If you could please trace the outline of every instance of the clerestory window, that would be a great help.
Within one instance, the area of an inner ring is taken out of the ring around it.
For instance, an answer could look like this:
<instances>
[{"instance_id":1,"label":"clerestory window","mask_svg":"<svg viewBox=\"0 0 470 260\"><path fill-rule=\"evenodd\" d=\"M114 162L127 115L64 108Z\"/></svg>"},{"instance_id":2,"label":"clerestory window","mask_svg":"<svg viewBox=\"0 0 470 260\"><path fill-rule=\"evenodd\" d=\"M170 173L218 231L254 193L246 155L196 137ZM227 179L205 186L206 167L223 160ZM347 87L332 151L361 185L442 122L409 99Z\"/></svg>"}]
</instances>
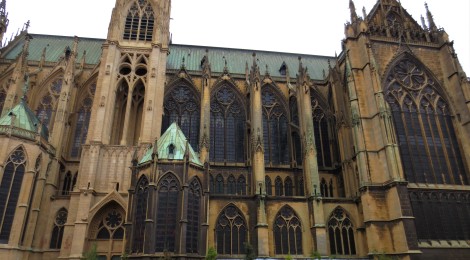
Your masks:
<instances>
[{"instance_id":1,"label":"clerestory window","mask_svg":"<svg viewBox=\"0 0 470 260\"><path fill-rule=\"evenodd\" d=\"M125 21L123 40L152 41L154 25L155 21L153 9L149 2L145 0L136 0L130 8Z\"/></svg>"}]
</instances>

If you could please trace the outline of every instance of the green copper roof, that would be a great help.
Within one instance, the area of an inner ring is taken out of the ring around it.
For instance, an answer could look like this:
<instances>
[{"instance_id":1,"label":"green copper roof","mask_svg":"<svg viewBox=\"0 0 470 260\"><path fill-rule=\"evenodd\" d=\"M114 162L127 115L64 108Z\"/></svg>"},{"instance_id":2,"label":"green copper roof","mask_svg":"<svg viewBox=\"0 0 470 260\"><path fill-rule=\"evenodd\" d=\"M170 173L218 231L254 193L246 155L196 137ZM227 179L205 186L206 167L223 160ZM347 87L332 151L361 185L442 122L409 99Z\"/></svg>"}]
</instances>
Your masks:
<instances>
[{"instance_id":1,"label":"green copper roof","mask_svg":"<svg viewBox=\"0 0 470 260\"><path fill-rule=\"evenodd\" d=\"M22 98L20 103L13 108L2 117L0 119L0 126L11 126L21 129L29 131L28 136L32 133L38 133L38 128L40 121L33 112L29 108ZM41 135L44 139L48 140L48 130L46 126L43 126L41 130ZM12 121L13 115L15 116L15 120L14 120L12 125Z\"/></svg>"},{"instance_id":2,"label":"green copper roof","mask_svg":"<svg viewBox=\"0 0 470 260\"><path fill-rule=\"evenodd\" d=\"M298 58L301 57L303 66L307 68L312 79L322 80L324 70L327 74L329 67L328 62L334 67L335 57L288 53L253 50L185 45L173 44L170 47L170 53L167 60L167 69L172 70L176 70L180 69L184 59L184 64L187 71L201 71L201 62L207 50L212 72L216 73L220 73L224 71L226 61L230 74L240 74L244 75L246 70L246 63L250 68L253 61L253 53L256 53L256 59L262 75L266 72L266 67L271 76L284 77L280 74L279 70L284 61L289 70L289 77L294 78L298 71L299 62ZM31 34L32 38L30 42L28 60L33 61L40 61L44 48L46 48L46 61L53 62L58 61L60 57L64 55L64 51L67 46L72 48L74 37L66 36L60 36ZM102 51L102 45L105 39L79 38L77 62L80 61L84 50L86 50L86 64L98 64ZM23 47L24 39L20 39L10 50L7 46L8 51L2 54L2 58L13 60L19 55Z\"/></svg>"},{"instance_id":3,"label":"green copper roof","mask_svg":"<svg viewBox=\"0 0 470 260\"><path fill-rule=\"evenodd\" d=\"M184 135L182 131L178 126L176 122L170 125L170 126L160 138L157 142L157 150L159 159L168 160L183 160L185 153L186 149L189 149L189 158L190 162L194 163L200 166L203 166L198 157L198 154L194 151ZM153 149L149 149L145 154L139 163L139 164L143 164L151 161L152 157Z\"/></svg>"},{"instance_id":4,"label":"green copper roof","mask_svg":"<svg viewBox=\"0 0 470 260\"><path fill-rule=\"evenodd\" d=\"M28 60L33 61L40 61L45 47L46 50L46 56L45 58L46 62L57 62L62 55L63 57L66 47L73 48L74 37L31 34L32 38L28 49L29 53ZM81 60L84 51L86 51L86 57L85 59L87 64L97 64L101 56L102 50L101 48L104 41L103 39L79 38L77 58L77 62ZM21 53L25 39L21 39L13 48L6 53L2 55L2 58L9 59L15 59Z\"/></svg>"}]
</instances>

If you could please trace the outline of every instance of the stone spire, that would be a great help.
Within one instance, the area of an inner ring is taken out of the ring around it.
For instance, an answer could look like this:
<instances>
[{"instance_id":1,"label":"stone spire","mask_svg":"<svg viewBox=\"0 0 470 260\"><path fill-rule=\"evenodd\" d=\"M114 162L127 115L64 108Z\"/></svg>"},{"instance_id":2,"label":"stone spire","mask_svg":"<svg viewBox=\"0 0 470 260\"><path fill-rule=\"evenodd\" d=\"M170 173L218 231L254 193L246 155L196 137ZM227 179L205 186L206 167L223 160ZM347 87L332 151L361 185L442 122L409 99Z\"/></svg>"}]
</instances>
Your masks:
<instances>
[{"instance_id":1,"label":"stone spire","mask_svg":"<svg viewBox=\"0 0 470 260\"><path fill-rule=\"evenodd\" d=\"M7 30L9 21L8 18L8 14L6 11L6 0L2 0L0 3L0 47L2 47L1 44L3 40L3 38Z\"/></svg>"},{"instance_id":2,"label":"stone spire","mask_svg":"<svg viewBox=\"0 0 470 260\"><path fill-rule=\"evenodd\" d=\"M437 30L437 27L434 21L433 16L428 7L428 5L429 4L425 3L426 13L428 21L429 26L428 24L429 29L433 31Z\"/></svg>"},{"instance_id":3,"label":"stone spire","mask_svg":"<svg viewBox=\"0 0 470 260\"><path fill-rule=\"evenodd\" d=\"M349 2L349 6L351 18L351 23L355 23L358 19L358 16L357 15L355 6L353 0L350 0Z\"/></svg>"}]
</instances>

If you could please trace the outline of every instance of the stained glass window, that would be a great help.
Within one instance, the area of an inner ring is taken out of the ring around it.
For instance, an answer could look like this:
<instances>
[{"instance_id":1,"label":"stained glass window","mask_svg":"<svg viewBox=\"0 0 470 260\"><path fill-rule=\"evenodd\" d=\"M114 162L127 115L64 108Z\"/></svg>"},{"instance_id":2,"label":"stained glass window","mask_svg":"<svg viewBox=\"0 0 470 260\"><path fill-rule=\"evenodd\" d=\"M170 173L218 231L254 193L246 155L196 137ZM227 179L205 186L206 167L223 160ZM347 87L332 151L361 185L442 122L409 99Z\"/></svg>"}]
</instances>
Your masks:
<instances>
[{"instance_id":1,"label":"stained glass window","mask_svg":"<svg viewBox=\"0 0 470 260\"><path fill-rule=\"evenodd\" d=\"M152 41L154 25L155 21L154 14L151 4L145 0L139 0L135 1L129 10L125 22L123 39L129 40Z\"/></svg>"},{"instance_id":2,"label":"stained glass window","mask_svg":"<svg viewBox=\"0 0 470 260\"><path fill-rule=\"evenodd\" d=\"M279 212L276 216L275 220L273 233L274 233L275 254L282 255L292 254L295 255L303 255L302 246L302 228L301 223L299 219L295 213L293 209L288 206L284 206Z\"/></svg>"},{"instance_id":3,"label":"stained glass window","mask_svg":"<svg viewBox=\"0 0 470 260\"><path fill-rule=\"evenodd\" d=\"M321 100L313 90L311 96L312 112L314 127L315 142L317 153L317 158L319 167L332 167L332 156L330 146L330 139L333 140L333 136L330 136L329 125L331 120L328 116L329 111L327 105L320 101Z\"/></svg>"},{"instance_id":4,"label":"stained glass window","mask_svg":"<svg viewBox=\"0 0 470 260\"><path fill-rule=\"evenodd\" d=\"M263 118L263 127L264 149L265 162L269 165L290 164L290 150L288 146L288 121L285 106L282 104L281 99L272 88L272 86L265 86L262 90Z\"/></svg>"},{"instance_id":5,"label":"stained glass window","mask_svg":"<svg viewBox=\"0 0 470 260\"><path fill-rule=\"evenodd\" d=\"M93 100L94 95L94 91L96 88L96 83L94 83L88 87L87 94L85 98L81 100L79 108L76 114L76 121L73 139L73 143L72 143L70 156L73 158L79 157L81 152L81 146L85 143L88 131L88 128L91 116L91 111Z\"/></svg>"},{"instance_id":6,"label":"stained glass window","mask_svg":"<svg viewBox=\"0 0 470 260\"><path fill-rule=\"evenodd\" d=\"M216 241L217 253L221 255L239 255L244 254L244 244L247 240L247 227L246 222L240 210L233 205L229 205L221 212L217 220L216 225Z\"/></svg>"},{"instance_id":7,"label":"stained glass window","mask_svg":"<svg viewBox=\"0 0 470 260\"><path fill-rule=\"evenodd\" d=\"M164 109L165 113L163 117L162 133L175 121L181 129L185 136L189 141L193 149L198 150L200 115L200 108L198 98L193 91L189 87L182 85L171 89L165 98L164 105Z\"/></svg>"},{"instance_id":8,"label":"stained glass window","mask_svg":"<svg viewBox=\"0 0 470 260\"><path fill-rule=\"evenodd\" d=\"M328 231L330 247L330 254L347 255L355 255L356 253L355 245L353 224L348 216L341 207L337 207L329 219L328 224Z\"/></svg>"},{"instance_id":9,"label":"stained glass window","mask_svg":"<svg viewBox=\"0 0 470 260\"><path fill-rule=\"evenodd\" d=\"M179 186L178 181L174 175L169 174L161 179L158 189L157 216L156 221L156 227L155 252L175 252L175 246L177 217Z\"/></svg>"},{"instance_id":10,"label":"stained glass window","mask_svg":"<svg viewBox=\"0 0 470 260\"><path fill-rule=\"evenodd\" d=\"M149 185L147 178L143 175L138 182L136 188L134 197L135 201L135 207L133 231L132 246L132 251L138 253L143 251L145 232L145 221L147 217L147 211L148 191Z\"/></svg>"},{"instance_id":11,"label":"stained glass window","mask_svg":"<svg viewBox=\"0 0 470 260\"><path fill-rule=\"evenodd\" d=\"M282 179L278 176L277 178L276 176L275 183L275 194L276 196L280 196L284 195L283 183Z\"/></svg>"},{"instance_id":12,"label":"stained glass window","mask_svg":"<svg viewBox=\"0 0 470 260\"><path fill-rule=\"evenodd\" d=\"M199 229L200 221L199 221L201 198L201 187L199 182L195 178L191 183L189 187L189 193L187 210L187 217L188 221L187 225L186 242L186 253L198 253Z\"/></svg>"},{"instance_id":13,"label":"stained glass window","mask_svg":"<svg viewBox=\"0 0 470 260\"><path fill-rule=\"evenodd\" d=\"M59 249L61 248L62 238L63 238L64 226L67 220L68 213L66 209L62 209L57 212L55 220L51 237L50 246L51 249Z\"/></svg>"},{"instance_id":14,"label":"stained glass window","mask_svg":"<svg viewBox=\"0 0 470 260\"><path fill-rule=\"evenodd\" d=\"M25 172L26 158L25 154L22 148L20 147L11 154L5 165L2 179L0 185L0 243L8 243L10 233L20 193L23 177Z\"/></svg>"},{"instance_id":15,"label":"stained glass window","mask_svg":"<svg viewBox=\"0 0 470 260\"><path fill-rule=\"evenodd\" d=\"M451 112L448 104L440 93L441 87L422 66L413 60L406 58L392 66L386 81L385 96L391 108L404 171L408 181L418 183L449 184L464 185L468 183L459 147L453 126Z\"/></svg>"},{"instance_id":16,"label":"stained glass window","mask_svg":"<svg viewBox=\"0 0 470 260\"><path fill-rule=\"evenodd\" d=\"M211 99L211 137L210 160L216 162L244 162L245 158L244 148L245 128L246 123L244 107L234 88L227 85L224 85L215 92Z\"/></svg>"},{"instance_id":17,"label":"stained glass window","mask_svg":"<svg viewBox=\"0 0 470 260\"><path fill-rule=\"evenodd\" d=\"M53 116L55 115L55 111L57 107L57 101L60 94L62 88L63 82L62 77L54 81L49 85L48 92L41 98L36 110L36 114L38 118L44 126L48 128L49 132L52 132L53 126Z\"/></svg>"}]
</instances>

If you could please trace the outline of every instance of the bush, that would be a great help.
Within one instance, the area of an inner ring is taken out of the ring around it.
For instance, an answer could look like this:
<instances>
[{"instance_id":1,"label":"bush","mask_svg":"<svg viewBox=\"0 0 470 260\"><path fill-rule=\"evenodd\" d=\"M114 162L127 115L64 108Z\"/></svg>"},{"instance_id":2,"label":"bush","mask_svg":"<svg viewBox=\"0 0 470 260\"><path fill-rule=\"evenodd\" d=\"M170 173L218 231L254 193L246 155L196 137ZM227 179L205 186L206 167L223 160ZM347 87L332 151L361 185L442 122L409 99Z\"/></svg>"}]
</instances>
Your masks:
<instances>
[{"instance_id":1,"label":"bush","mask_svg":"<svg viewBox=\"0 0 470 260\"><path fill-rule=\"evenodd\" d=\"M86 252L85 253L82 259L85 260L97 260L98 258L97 250L97 246L95 242L90 249Z\"/></svg>"},{"instance_id":2,"label":"bush","mask_svg":"<svg viewBox=\"0 0 470 260\"><path fill-rule=\"evenodd\" d=\"M210 247L206 255L205 260L215 260L217 258L217 254L216 250L212 247Z\"/></svg>"},{"instance_id":3,"label":"bush","mask_svg":"<svg viewBox=\"0 0 470 260\"><path fill-rule=\"evenodd\" d=\"M244 245L245 249L245 260L252 260L256 258L254 254L253 246L249 243L246 243L245 241Z\"/></svg>"}]
</instances>

